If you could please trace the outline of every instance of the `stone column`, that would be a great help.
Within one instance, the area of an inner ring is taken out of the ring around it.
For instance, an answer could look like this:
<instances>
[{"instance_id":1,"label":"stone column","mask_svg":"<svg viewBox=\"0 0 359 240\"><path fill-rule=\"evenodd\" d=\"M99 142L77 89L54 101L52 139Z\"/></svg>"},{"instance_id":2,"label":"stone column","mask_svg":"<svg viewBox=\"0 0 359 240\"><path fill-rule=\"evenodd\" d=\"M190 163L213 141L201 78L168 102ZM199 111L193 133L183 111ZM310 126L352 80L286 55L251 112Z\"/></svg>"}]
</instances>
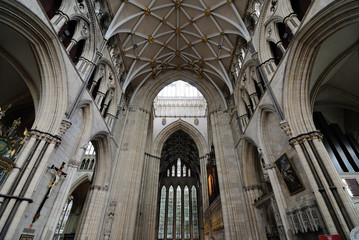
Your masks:
<instances>
[{"instance_id":1,"label":"stone column","mask_svg":"<svg viewBox=\"0 0 359 240\"><path fill-rule=\"evenodd\" d=\"M81 240L82 239L94 240L101 239L101 233L100 229L102 229L103 221L104 216L106 204L108 201L108 187L106 186L95 185L91 185L86 200L81 217L77 233L75 239Z\"/></svg>"},{"instance_id":2,"label":"stone column","mask_svg":"<svg viewBox=\"0 0 359 240\"><path fill-rule=\"evenodd\" d=\"M60 30L69 19L69 17L65 14L63 12L59 11L51 20L51 22L53 25L54 29L56 33L59 33Z\"/></svg>"},{"instance_id":3,"label":"stone column","mask_svg":"<svg viewBox=\"0 0 359 240\"><path fill-rule=\"evenodd\" d=\"M136 225L136 240L146 240L155 238L155 229L157 224L156 220L157 212L157 204L158 200L157 198L159 189L158 188L159 170L160 158L147 153L145 153L145 164L143 173L141 193L140 203L140 207L138 217L139 218Z\"/></svg>"},{"instance_id":4,"label":"stone column","mask_svg":"<svg viewBox=\"0 0 359 240\"><path fill-rule=\"evenodd\" d=\"M351 200L344 191L340 178L321 140L322 136L318 132L314 131L291 138L290 142L295 148L298 154L302 164L308 177L316 198L317 203L324 221L328 228L329 234L340 234L345 240L345 238L349 239L349 234L352 228L359 225L359 217L358 212Z\"/></svg>"},{"instance_id":5,"label":"stone column","mask_svg":"<svg viewBox=\"0 0 359 240\"><path fill-rule=\"evenodd\" d=\"M43 175L47 169L47 162L55 146L60 140L47 133L31 132L39 141L34 150L34 153L29 156L30 158L25 170L20 176L20 180L16 182L18 184L12 187L10 194L30 199L34 193L41 180ZM30 202L18 199L6 199L1 209L2 215L0 220L1 238L4 239L11 239L14 235L29 203Z\"/></svg>"},{"instance_id":6,"label":"stone column","mask_svg":"<svg viewBox=\"0 0 359 240\"><path fill-rule=\"evenodd\" d=\"M201 175L202 193L202 203L203 211L204 213L207 209L209 205L208 193L208 189L207 170L207 166L206 168L207 160L207 155L200 157L200 165Z\"/></svg>"},{"instance_id":7,"label":"stone column","mask_svg":"<svg viewBox=\"0 0 359 240\"><path fill-rule=\"evenodd\" d=\"M5 183L0 191L1 194L9 194L10 188L14 185L17 178L22 176L18 176L20 175L22 171L21 171L23 167L27 167L23 164L25 164L31 154L33 154L36 148L36 142L38 141L36 137L32 136L29 140L25 145L20 154L17 158L15 162L16 164L16 168L13 168L13 169L10 173ZM3 198L0 198L1 202L3 202Z\"/></svg>"},{"instance_id":8,"label":"stone column","mask_svg":"<svg viewBox=\"0 0 359 240\"><path fill-rule=\"evenodd\" d=\"M269 164L265 164L263 171L267 173L272 187L275 201L276 201L281 220L282 224L282 228L287 239L292 239L290 232L290 227L288 223L286 212L287 206L286 202L281 186L281 184L278 179L274 163L267 163ZM269 161L264 161L267 162Z\"/></svg>"},{"instance_id":9,"label":"stone column","mask_svg":"<svg viewBox=\"0 0 359 240\"><path fill-rule=\"evenodd\" d=\"M72 159L68 162L68 166L66 171L67 175L61 186L60 190L58 192L54 203L43 231L42 230L41 240L44 240L51 239L54 234L55 230L61 214L62 212L63 207L66 202L68 198L69 192L77 171L81 163L82 162ZM80 152L81 152L80 156L86 149L81 149Z\"/></svg>"},{"instance_id":10,"label":"stone column","mask_svg":"<svg viewBox=\"0 0 359 240\"><path fill-rule=\"evenodd\" d=\"M110 239L134 239L136 226L136 219L138 215L139 202L141 187L141 178L144 166L144 160L148 130L149 118L149 113L137 107L133 106L129 108L124 135L121 145L119 155L117 159L116 173L113 180L111 196L111 200L117 201L117 206L114 217L114 221L111 233Z\"/></svg>"},{"instance_id":11,"label":"stone column","mask_svg":"<svg viewBox=\"0 0 359 240\"><path fill-rule=\"evenodd\" d=\"M225 228L225 240L244 239L249 240L254 238L248 230L250 227L248 224L249 214L245 206L244 193L241 185L243 184L240 177L241 174L239 170L237 158L234 151L234 144L233 139L228 113L219 111L218 112L214 112L210 114L214 144L216 151L216 158L220 190L220 194L222 207L223 220Z\"/></svg>"},{"instance_id":12,"label":"stone column","mask_svg":"<svg viewBox=\"0 0 359 240\"><path fill-rule=\"evenodd\" d=\"M294 36L296 32L297 31L300 24L300 22L296 15L296 14L291 13L290 15L284 18L284 24L288 26L292 32L293 34Z\"/></svg>"}]
</instances>

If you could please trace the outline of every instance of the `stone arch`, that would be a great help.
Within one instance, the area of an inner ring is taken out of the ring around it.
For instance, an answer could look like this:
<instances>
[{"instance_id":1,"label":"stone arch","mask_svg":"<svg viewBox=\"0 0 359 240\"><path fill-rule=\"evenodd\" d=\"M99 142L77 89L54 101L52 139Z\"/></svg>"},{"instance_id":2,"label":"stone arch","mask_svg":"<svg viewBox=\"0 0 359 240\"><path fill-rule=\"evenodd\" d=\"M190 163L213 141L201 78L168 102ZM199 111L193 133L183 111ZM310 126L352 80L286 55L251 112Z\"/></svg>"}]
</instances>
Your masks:
<instances>
[{"instance_id":1,"label":"stone arch","mask_svg":"<svg viewBox=\"0 0 359 240\"><path fill-rule=\"evenodd\" d=\"M107 132L100 132L91 137L91 141L93 144L96 150L96 163L95 167L93 180L93 184L96 185L107 188L109 185L111 177L111 164L111 156L109 142L109 137Z\"/></svg>"},{"instance_id":2,"label":"stone arch","mask_svg":"<svg viewBox=\"0 0 359 240\"><path fill-rule=\"evenodd\" d=\"M183 130L186 133L193 139L196 144L199 151L199 155L200 157L204 155L208 152L207 149L207 143L205 140L203 135L194 127L190 124L180 119L170 124L163 129L156 138L153 145L153 149L154 155L159 156L161 155L161 152L164 144L169 137L175 132L179 130Z\"/></svg>"},{"instance_id":3,"label":"stone arch","mask_svg":"<svg viewBox=\"0 0 359 240\"><path fill-rule=\"evenodd\" d=\"M258 156L258 152L257 148L258 148L254 141L250 138L248 137L244 137L243 147L242 156L243 161L242 162L242 167L244 175L243 176L244 184L247 186L258 185L259 183L256 178L256 163L255 161Z\"/></svg>"},{"instance_id":4,"label":"stone arch","mask_svg":"<svg viewBox=\"0 0 359 240\"><path fill-rule=\"evenodd\" d=\"M312 21L307 23L296 37L297 38L288 57L288 62L285 71L283 91L283 97L284 113L288 122L290 123L291 129L294 136L316 130L314 125L312 116L313 102L315 98L315 91L310 92L313 85L311 81L311 75L313 71L312 67L320 47L322 43L336 32L352 24L359 22L359 7L357 2L341 2L339 3L331 4L318 14L314 16Z\"/></svg>"},{"instance_id":5,"label":"stone arch","mask_svg":"<svg viewBox=\"0 0 359 240\"><path fill-rule=\"evenodd\" d=\"M65 71L65 65L63 61L59 56L61 56L60 50L61 48L52 31L40 21L37 21L38 17L23 8L17 8L17 3L2 3L7 6L0 11L0 24L10 29L20 37L26 44L21 44L14 48L5 49L8 54L12 55L16 58L20 59L18 55L14 51L18 50L22 47L26 48L30 45L36 65L34 69L38 69L38 78L34 79L32 72L25 68L24 74L29 76L35 87L32 91L34 94L33 98L38 98L38 105L35 120L32 128L38 130L49 133L54 135L58 133L60 124L66 110L67 102L67 79L64 75ZM57 108L56 114L51 110ZM18 60L23 66L22 62Z\"/></svg>"},{"instance_id":6,"label":"stone arch","mask_svg":"<svg viewBox=\"0 0 359 240\"><path fill-rule=\"evenodd\" d=\"M161 75L154 81L147 81L144 85L139 87L133 94L131 99L130 104L137 105L142 107L148 111L151 111L152 105L154 99L161 90L163 88L172 82L179 80L185 81L197 88L205 98L207 102L209 111L213 111L219 109L227 109L227 103L223 94L222 91L212 84L207 81L198 80L196 75L190 72L186 71L170 71Z\"/></svg>"},{"instance_id":7,"label":"stone arch","mask_svg":"<svg viewBox=\"0 0 359 240\"><path fill-rule=\"evenodd\" d=\"M76 181L72 183L70 190L67 194L68 195L69 195L79 186L83 183L87 181L91 182L91 175L88 173L86 173L82 175L77 179L76 180Z\"/></svg>"}]
</instances>

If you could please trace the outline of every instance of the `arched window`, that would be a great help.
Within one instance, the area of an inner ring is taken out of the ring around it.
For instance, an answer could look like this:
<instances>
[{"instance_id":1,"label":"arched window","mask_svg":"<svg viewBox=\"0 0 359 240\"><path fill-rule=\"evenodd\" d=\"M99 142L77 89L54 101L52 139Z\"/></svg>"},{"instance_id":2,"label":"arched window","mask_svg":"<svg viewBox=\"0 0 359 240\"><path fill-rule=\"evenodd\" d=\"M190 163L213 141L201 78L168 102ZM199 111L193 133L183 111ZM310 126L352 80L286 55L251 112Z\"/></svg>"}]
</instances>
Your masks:
<instances>
[{"instance_id":1,"label":"arched window","mask_svg":"<svg viewBox=\"0 0 359 240\"><path fill-rule=\"evenodd\" d=\"M61 215L56 228L55 233L56 234L62 234L67 221L70 214L73 203L73 199L74 199L73 195L70 195L62 210Z\"/></svg>"},{"instance_id":2,"label":"arched window","mask_svg":"<svg viewBox=\"0 0 359 240\"><path fill-rule=\"evenodd\" d=\"M198 239L199 237L198 217L197 197L197 191L195 187L193 186L191 191L192 193L192 213L193 231L193 237L194 239Z\"/></svg>"},{"instance_id":3,"label":"arched window","mask_svg":"<svg viewBox=\"0 0 359 240\"><path fill-rule=\"evenodd\" d=\"M199 208L197 198L198 193L201 189L198 151L193 141L181 130L176 133L167 140L161 155L161 163L166 165L161 167L158 197L158 207L157 230L158 228L157 239L159 240L168 239L166 240L183 239L199 240ZM173 154L176 150L177 154ZM165 189L169 189L167 193ZM166 144L168 141L169 145Z\"/></svg>"},{"instance_id":4,"label":"arched window","mask_svg":"<svg viewBox=\"0 0 359 240\"><path fill-rule=\"evenodd\" d=\"M184 237L185 239L189 239L190 237L190 213L189 196L189 190L188 186L185 186L184 191Z\"/></svg>"},{"instance_id":5,"label":"arched window","mask_svg":"<svg viewBox=\"0 0 359 240\"><path fill-rule=\"evenodd\" d=\"M175 165L173 165L172 168L172 177L176 176L175 175Z\"/></svg>"},{"instance_id":6,"label":"arched window","mask_svg":"<svg viewBox=\"0 0 359 240\"><path fill-rule=\"evenodd\" d=\"M167 187L163 186L161 192L160 212L158 234L158 239L164 239L164 233L165 217L166 199L166 188Z\"/></svg>"},{"instance_id":7,"label":"arched window","mask_svg":"<svg viewBox=\"0 0 359 240\"><path fill-rule=\"evenodd\" d=\"M80 167L80 169L84 169L84 168L86 161L84 160L83 159Z\"/></svg>"},{"instance_id":8,"label":"arched window","mask_svg":"<svg viewBox=\"0 0 359 240\"><path fill-rule=\"evenodd\" d=\"M176 192L176 238L181 238L182 226L182 218L181 220L182 209L181 202L182 204L181 188L182 187L178 186Z\"/></svg>"},{"instance_id":9,"label":"arched window","mask_svg":"<svg viewBox=\"0 0 359 240\"><path fill-rule=\"evenodd\" d=\"M93 170L94 165L95 161L94 159L93 159L90 164L89 169L89 170Z\"/></svg>"},{"instance_id":10,"label":"arched window","mask_svg":"<svg viewBox=\"0 0 359 240\"><path fill-rule=\"evenodd\" d=\"M177 177L181 177L181 162L180 158L178 158L177 163Z\"/></svg>"},{"instance_id":11,"label":"arched window","mask_svg":"<svg viewBox=\"0 0 359 240\"><path fill-rule=\"evenodd\" d=\"M89 166L90 160L88 159L87 158L86 163L84 167L85 170L87 170Z\"/></svg>"},{"instance_id":12,"label":"arched window","mask_svg":"<svg viewBox=\"0 0 359 240\"><path fill-rule=\"evenodd\" d=\"M170 186L169 190L168 203L168 212L167 229L167 238L171 239L172 237L173 239L173 209L174 195L174 191L173 186Z\"/></svg>"}]
</instances>

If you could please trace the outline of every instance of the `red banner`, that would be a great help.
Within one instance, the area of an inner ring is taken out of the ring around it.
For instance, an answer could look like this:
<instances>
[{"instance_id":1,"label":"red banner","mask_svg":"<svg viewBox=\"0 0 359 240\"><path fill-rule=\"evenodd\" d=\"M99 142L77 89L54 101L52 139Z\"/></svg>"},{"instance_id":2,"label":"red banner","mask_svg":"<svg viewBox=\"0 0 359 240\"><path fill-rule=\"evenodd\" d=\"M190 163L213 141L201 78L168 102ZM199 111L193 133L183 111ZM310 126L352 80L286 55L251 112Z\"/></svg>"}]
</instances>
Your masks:
<instances>
[{"instance_id":1,"label":"red banner","mask_svg":"<svg viewBox=\"0 0 359 240\"><path fill-rule=\"evenodd\" d=\"M323 236L319 236L319 240L341 240L343 239L339 236L341 235L321 235Z\"/></svg>"}]
</instances>

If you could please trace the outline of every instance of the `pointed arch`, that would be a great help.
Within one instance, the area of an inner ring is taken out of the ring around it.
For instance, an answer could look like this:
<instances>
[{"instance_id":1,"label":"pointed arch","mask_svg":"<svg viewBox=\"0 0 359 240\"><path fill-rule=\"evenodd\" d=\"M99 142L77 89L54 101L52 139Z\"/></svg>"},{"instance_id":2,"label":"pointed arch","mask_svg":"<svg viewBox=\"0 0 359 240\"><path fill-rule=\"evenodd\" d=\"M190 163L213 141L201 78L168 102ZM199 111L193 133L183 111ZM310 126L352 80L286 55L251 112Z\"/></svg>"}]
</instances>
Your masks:
<instances>
[{"instance_id":1,"label":"pointed arch","mask_svg":"<svg viewBox=\"0 0 359 240\"><path fill-rule=\"evenodd\" d=\"M207 149L207 144L204 137L195 127L181 119L180 119L165 127L159 134L154 141L153 149L155 157L161 155L161 152L164 144L167 139L175 132L179 130L183 130L186 133L193 139L196 144L199 151L199 155L202 156L208 152Z\"/></svg>"}]
</instances>

